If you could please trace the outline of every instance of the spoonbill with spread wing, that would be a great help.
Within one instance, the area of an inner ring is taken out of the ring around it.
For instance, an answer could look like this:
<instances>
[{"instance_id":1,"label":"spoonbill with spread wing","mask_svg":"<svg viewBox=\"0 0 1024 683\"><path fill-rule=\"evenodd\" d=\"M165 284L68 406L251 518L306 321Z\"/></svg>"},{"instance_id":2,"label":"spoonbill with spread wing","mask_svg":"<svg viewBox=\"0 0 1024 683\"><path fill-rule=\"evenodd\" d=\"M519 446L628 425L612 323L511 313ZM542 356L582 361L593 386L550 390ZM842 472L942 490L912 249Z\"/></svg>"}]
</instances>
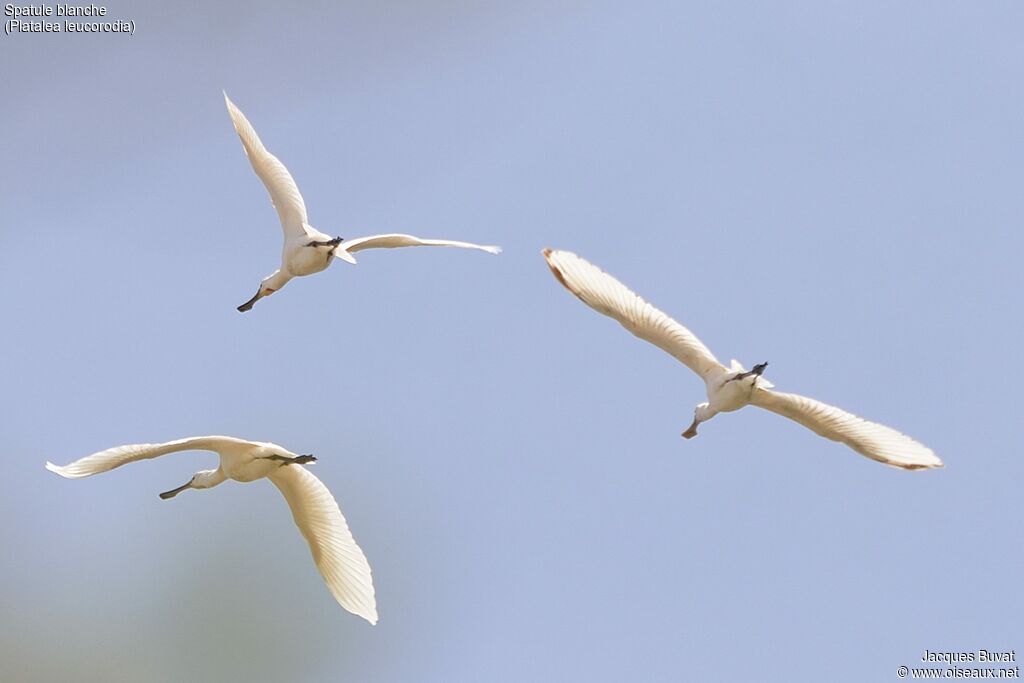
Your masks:
<instances>
[{"instance_id":1,"label":"spoonbill with spread wing","mask_svg":"<svg viewBox=\"0 0 1024 683\"><path fill-rule=\"evenodd\" d=\"M706 383L708 401L697 405L692 425L681 435L688 439L697 435L697 426L722 412L736 411L750 403L792 419L826 438L843 443L865 456L894 467L910 470L942 467L943 463L930 449L892 428L866 420L837 408L803 396L771 391L772 384L762 377L767 363L758 364L747 372L735 359L727 369L693 333L634 293L616 279L572 252L544 249L543 254L556 279L571 292L591 308L616 320L632 333L668 352L700 376Z\"/></svg>"},{"instance_id":2,"label":"spoonbill with spread wing","mask_svg":"<svg viewBox=\"0 0 1024 683\"><path fill-rule=\"evenodd\" d=\"M262 280L260 287L252 298L238 307L239 312L249 311L258 300L279 290L292 278L324 271L336 257L355 265L354 253L366 249L423 246L457 247L482 250L494 254L500 253L500 247L480 245L468 242L437 239L423 239L407 234L384 234L357 238L346 241L341 237L330 237L309 225L304 201L292 176L284 165L264 147L251 124L225 93L225 102L235 129L240 138L251 165L268 190L273 205L276 209L284 232L284 242L281 267Z\"/></svg>"},{"instance_id":3,"label":"spoonbill with spread wing","mask_svg":"<svg viewBox=\"0 0 1024 683\"><path fill-rule=\"evenodd\" d=\"M217 469L199 471L184 485L160 494L161 499L170 499L187 489L204 489L213 487L229 479L245 483L266 477L281 491L290 507L296 524L309 545L315 562L331 593L344 608L376 625L378 619L370 567L362 551L356 543L333 496L323 483L301 465L317 461L313 455L297 455L276 444L255 442L224 436L204 436L177 440L159 444L138 444L115 447L89 455L64 466L46 463L46 468L66 478L81 478L108 471L129 463L180 451L193 450L213 451L220 455L220 464Z\"/></svg>"}]
</instances>

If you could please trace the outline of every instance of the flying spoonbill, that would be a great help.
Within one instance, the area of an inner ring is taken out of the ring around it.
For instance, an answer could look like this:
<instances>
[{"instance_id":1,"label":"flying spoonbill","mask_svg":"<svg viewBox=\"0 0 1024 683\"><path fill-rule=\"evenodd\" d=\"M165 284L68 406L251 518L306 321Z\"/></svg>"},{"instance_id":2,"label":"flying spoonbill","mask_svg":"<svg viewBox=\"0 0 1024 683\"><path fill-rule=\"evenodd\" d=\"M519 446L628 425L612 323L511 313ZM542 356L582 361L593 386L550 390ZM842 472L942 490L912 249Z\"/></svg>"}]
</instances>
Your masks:
<instances>
[{"instance_id":1,"label":"flying spoonbill","mask_svg":"<svg viewBox=\"0 0 1024 683\"><path fill-rule=\"evenodd\" d=\"M220 455L220 464L217 469L199 471L184 485L160 494L160 498L169 499L188 489L205 489L214 487L228 479L246 483L266 477L282 492L290 508L296 524L309 545L316 565L333 596L347 610L375 624L378 620L370 567L362 551L356 543L332 494L319 479L301 465L317 461L313 455L297 455L276 444L255 442L224 436L203 436L182 439L159 444L132 444L106 449L62 466L46 462L46 468L66 478L81 478L108 471L129 463L180 451L193 450L213 451Z\"/></svg>"},{"instance_id":2,"label":"flying spoonbill","mask_svg":"<svg viewBox=\"0 0 1024 683\"><path fill-rule=\"evenodd\" d=\"M826 438L843 443L865 456L894 467L910 470L942 467L943 463L930 449L892 428L868 421L840 409L803 396L772 391L772 384L762 377L767 363L758 364L748 371L735 359L727 369L692 332L641 298L612 276L572 252L544 249L543 255L557 280L583 302L595 310L616 320L632 333L669 353L696 373L706 382L708 401L696 406L693 423L681 436L688 439L697 435L697 426L722 412L730 412L752 404L792 419Z\"/></svg>"},{"instance_id":3,"label":"flying spoonbill","mask_svg":"<svg viewBox=\"0 0 1024 683\"><path fill-rule=\"evenodd\" d=\"M423 246L457 247L482 250L494 254L500 253L500 247L479 245L467 242L437 239L423 239L407 234L384 234L357 238L345 241L342 237L332 237L315 229L308 222L305 204L294 180L285 166L264 147L251 124L225 93L225 102L234 126L254 171L264 184L277 211L284 233L284 241L281 267L262 280L260 287L252 298L238 307L239 312L249 311L258 300L279 290L293 277L305 276L325 270L336 257L355 265L354 253L366 249Z\"/></svg>"}]
</instances>

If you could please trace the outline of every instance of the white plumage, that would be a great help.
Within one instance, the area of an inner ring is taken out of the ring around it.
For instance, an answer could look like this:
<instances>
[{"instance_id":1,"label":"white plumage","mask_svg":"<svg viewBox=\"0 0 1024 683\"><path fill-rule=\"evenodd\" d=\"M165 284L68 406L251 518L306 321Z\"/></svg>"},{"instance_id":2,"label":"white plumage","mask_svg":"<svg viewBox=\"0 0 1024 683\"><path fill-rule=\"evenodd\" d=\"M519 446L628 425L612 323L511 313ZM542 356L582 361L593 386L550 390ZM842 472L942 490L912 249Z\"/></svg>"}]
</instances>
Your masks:
<instances>
[{"instance_id":1,"label":"white plumage","mask_svg":"<svg viewBox=\"0 0 1024 683\"><path fill-rule=\"evenodd\" d=\"M129 463L180 451L201 450L216 452L221 457L218 469L200 471L185 485L161 494L161 498L170 498L189 488L200 489L213 487L229 479L246 482L266 477L282 492L290 508L296 524L309 545L316 565L333 596L347 610L375 624L378 619L370 566L353 537L335 499L325 485L302 465L316 460L312 455L297 455L273 443L254 442L225 436L204 436L177 440L159 444L137 444L115 447L89 455L64 466L46 463L47 469L67 478L82 478L105 472Z\"/></svg>"},{"instance_id":2,"label":"white plumage","mask_svg":"<svg viewBox=\"0 0 1024 683\"><path fill-rule=\"evenodd\" d=\"M336 257L355 265L352 254L363 249L429 246L476 249L495 254L501 253L500 247L474 244L469 242L438 239L424 239L405 234L385 234L345 240L322 233L309 224L305 203L293 178L280 160L266 149L246 117L225 94L225 101L230 117L252 167L267 189L280 220L284 234L284 242L281 267L263 280L256 294L248 301L238 307L238 311L248 311L259 299L274 293L294 277L309 275L326 269Z\"/></svg>"},{"instance_id":3,"label":"white plumage","mask_svg":"<svg viewBox=\"0 0 1024 683\"><path fill-rule=\"evenodd\" d=\"M627 330L671 354L705 380L708 402L697 406L693 423L682 435L687 438L695 437L697 425L722 412L728 412L752 404L792 419L826 438L844 443L863 455L891 466L909 470L942 467L943 463L929 448L892 428L869 421L835 407L798 395L771 391L772 384L761 377L764 364L747 373L735 359L727 369L692 332L641 298L612 276L571 252L545 249L543 254L557 280L588 306L620 322Z\"/></svg>"}]
</instances>

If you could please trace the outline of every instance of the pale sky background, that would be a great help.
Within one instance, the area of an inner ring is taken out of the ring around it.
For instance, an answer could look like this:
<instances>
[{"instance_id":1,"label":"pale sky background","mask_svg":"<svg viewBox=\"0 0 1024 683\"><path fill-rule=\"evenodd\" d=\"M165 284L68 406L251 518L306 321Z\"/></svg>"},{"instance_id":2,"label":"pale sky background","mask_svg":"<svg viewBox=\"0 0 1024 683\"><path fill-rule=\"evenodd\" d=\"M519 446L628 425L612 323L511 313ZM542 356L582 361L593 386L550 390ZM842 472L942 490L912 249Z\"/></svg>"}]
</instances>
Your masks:
<instances>
[{"instance_id":1,"label":"pale sky background","mask_svg":"<svg viewBox=\"0 0 1024 683\"><path fill-rule=\"evenodd\" d=\"M0 679L7 681L477 681L888 681L927 650L1024 649L1020 391L1024 131L1024 7L1019 2L799 3L377 3L134 5L108 4L108 18L135 19L136 35L0 35L0 221L3 490L0 505ZM574 250L599 265L699 334L721 359L771 363L767 376L782 390L807 394L894 426L929 445L947 462L944 471L897 472L756 408L714 419L693 442L679 438L705 388L684 366L585 307L555 283L539 254L546 245ZM375 628L338 607L323 584L279 494L267 481L188 493L166 503L155 496L215 462L213 454L178 454L76 482L43 470L110 446L209 433L272 441L320 458L313 471L332 489L373 568L381 620ZM224 111L224 88L298 180L315 227L348 237L392 230L503 245L501 257L459 250L378 251L296 282L243 316L234 310L278 264L281 228Z\"/></svg>"}]
</instances>

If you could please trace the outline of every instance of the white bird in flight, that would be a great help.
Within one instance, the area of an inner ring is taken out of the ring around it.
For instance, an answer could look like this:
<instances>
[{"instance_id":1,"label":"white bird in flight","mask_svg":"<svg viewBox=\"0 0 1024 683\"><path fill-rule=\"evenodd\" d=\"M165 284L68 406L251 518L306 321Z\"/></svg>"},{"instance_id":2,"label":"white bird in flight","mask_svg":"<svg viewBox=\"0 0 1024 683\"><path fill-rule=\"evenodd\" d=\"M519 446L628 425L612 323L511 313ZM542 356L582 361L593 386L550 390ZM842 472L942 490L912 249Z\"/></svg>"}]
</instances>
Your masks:
<instances>
[{"instance_id":1,"label":"white bird in flight","mask_svg":"<svg viewBox=\"0 0 1024 683\"><path fill-rule=\"evenodd\" d=\"M697 435L697 426L722 412L730 412L752 404L792 419L826 438L843 443L865 456L894 467L910 470L942 467L943 463L930 449L892 428L866 420L840 409L803 396L771 391L772 384L761 376L768 363L757 364L749 372L735 359L727 369L692 332L641 298L616 279L572 252L544 249L543 254L556 279L579 299L595 310L616 320L632 333L669 353L700 376L706 383L708 401L696 406L693 424L681 435L688 439Z\"/></svg>"},{"instance_id":2,"label":"white bird in flight","mask_svg":"<svg viewBox=\"0 0 1024 683\"><path fill-rule=\"evenodd\" d=\"M255 442L224 436L202 436L182 439L159 444L132 444L106 449L62 466L46 462L46 468L66 478L81 478L108 471L129 463L180 451L195 450L213 451L220 455L220 465L216 470L200 470L184 485L160 494L161 499L170 499L187 489L204 489L213 487L229 479L241 482L249 482L266 477L282 492L290 508L296 524L309 545L316 565L333 596L347 610L375 624L378 618L370 567L361 549L356 543L334 498L325 485L302 465L317 461L313 455L297 455L276 444Z\"/></svg>"},{"instance_id":3,"label":"white bird in flight","mask_svg":"<svg viewBox=\"0 0 1024 683\"><path fill-rule=\"evenodd\" d=\"M437 239L423 239L407 234L384 234L345 240L341 237L332 237L317 230L309 224L305 204L293 178L282 162L265 148L251 124L225 93L226 106L252 167L264 184L277 211L284 233L284 242L281 267L263 280L256 294L237 309L241 312L249 311L256 301L279 290L293 277L305 276L325 270L336 257L355 265L354 253L366 249L423 246L458 247L482 250L494 254L500 253L500 247L480 245L468 242Z\"/></svg>"}]
</instances>

